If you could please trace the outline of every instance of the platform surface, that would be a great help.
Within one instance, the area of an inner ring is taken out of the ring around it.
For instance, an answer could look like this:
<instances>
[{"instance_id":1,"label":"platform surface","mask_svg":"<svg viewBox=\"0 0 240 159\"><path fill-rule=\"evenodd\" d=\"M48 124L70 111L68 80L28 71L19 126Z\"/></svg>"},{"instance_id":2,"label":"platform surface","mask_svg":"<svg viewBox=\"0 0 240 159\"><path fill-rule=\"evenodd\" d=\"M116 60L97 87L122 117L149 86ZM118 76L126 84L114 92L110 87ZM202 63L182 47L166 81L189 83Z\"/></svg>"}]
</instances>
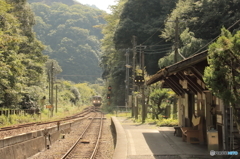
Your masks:
<instances>
[{"instance_id":1,"label":"platform surface","mask_svg":"<svg viewBox=\"0 0 240 159\"><path fill-rule=\"evenodd\" d=\"M134 123L130 118L122 117L116 117L121 124L126 134L127 142L127 159L203 159L222 158L222 156L217 156L211 157L206 145L193 144L189 144L185 142L183 142L181 137L174 136L174 127L156 127L155 125L145 124Z\"/></svg>"}]
</instances>

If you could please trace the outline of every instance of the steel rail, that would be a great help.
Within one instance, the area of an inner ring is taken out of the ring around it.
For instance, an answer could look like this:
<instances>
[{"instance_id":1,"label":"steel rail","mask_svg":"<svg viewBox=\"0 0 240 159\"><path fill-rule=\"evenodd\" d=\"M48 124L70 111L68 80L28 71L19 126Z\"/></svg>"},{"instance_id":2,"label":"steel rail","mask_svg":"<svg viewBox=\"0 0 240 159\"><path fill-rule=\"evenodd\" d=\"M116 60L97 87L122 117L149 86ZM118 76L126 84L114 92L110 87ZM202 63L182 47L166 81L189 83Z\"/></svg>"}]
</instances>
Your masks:
<instances>
[{"instance_id":1,"label":"steel rail","mask_svg":"<svg viewBox=\"0 0 240 159\"><path fill-rule=\"evenodd\" d=\"M69 155L69 154L73 152L74 148L76 148L77 145L84 135L93 122L94 118L97 114L96 112L95 115L91 120L91 121L84 130L80 136L70 149L63 155L64 156L60 158L62 159L66 159Z\"/></svg>"},{"instance_id":2,"label":"steel rail","mask_svg":"<svg viewBox=\"0 0 240 159\"><path fill-rule=\"evenodd\" d=\"M104 114L101 114L101 123L99 132L96 144L93 152L90 158L91 159L92 159L96 156L99 145L99 142L102 135L103 121Z\"/></svg>"}]
</instances>

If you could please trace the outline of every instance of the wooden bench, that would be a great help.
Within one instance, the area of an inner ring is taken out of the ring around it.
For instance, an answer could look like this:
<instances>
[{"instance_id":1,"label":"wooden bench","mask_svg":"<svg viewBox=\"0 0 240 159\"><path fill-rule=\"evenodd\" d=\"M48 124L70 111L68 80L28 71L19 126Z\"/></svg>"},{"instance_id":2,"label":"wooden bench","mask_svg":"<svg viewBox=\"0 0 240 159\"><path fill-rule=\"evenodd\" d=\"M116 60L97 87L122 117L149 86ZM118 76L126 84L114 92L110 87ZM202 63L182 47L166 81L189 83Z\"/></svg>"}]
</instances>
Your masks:
<instances>
[{"instance_id":1,"label":"wooden bench","mask_svg":"<svg viewBox=\"0 0 240 159\"><path fill-rule=\"evenodd\" d=\"M200 116L197 122L199 123L194 123L195 126L193 127L181 127L182 133L182 137L183 141L187 142L188 143L198 143L202 144L204 143L203 134L202 123L201 118ZM195 122L194 120L196 119L191 120L194 122ZM195 118L194 115L193 118Z\"/></svg>"}]
</instances>

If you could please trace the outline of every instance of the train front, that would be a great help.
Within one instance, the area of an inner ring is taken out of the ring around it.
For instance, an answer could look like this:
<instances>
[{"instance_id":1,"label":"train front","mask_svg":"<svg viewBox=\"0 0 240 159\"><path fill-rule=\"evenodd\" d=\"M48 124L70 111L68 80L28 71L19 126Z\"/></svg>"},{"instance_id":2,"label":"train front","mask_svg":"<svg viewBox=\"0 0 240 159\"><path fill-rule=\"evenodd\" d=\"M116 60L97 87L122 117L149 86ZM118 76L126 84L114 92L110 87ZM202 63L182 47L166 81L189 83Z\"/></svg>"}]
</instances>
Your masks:
<instances>
[{"instance_id":1,"label":"train front","mask_svg":"<svg viewBox=\"0 0 240 159\"><path fill-rule=\"evenodd\" d=\"M94 96L92 100L92 104L96 107L100 107L102 103L102 100L100 96Z\"/></svg>"}]
</instances>

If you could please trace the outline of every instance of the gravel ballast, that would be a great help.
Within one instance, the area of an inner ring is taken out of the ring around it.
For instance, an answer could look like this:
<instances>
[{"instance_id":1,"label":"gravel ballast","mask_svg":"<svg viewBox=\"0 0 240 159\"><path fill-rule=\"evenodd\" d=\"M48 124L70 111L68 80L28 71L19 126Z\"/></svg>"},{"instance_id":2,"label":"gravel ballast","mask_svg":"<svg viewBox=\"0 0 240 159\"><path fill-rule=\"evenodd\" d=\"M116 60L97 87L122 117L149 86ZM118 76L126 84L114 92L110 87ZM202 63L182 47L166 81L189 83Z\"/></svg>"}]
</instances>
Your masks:
<instances>
[{"instance_id":1,"label":"gravel ballast","mask_svg":"<svg viewBox=\"0 0 240 159\"><path fill-rule=\"evenodd\" d=\"M67 151L76 141L82 132L82 131L87 124L88 124L88 120L84 120L77 126L73 127L71 132L69 134L65 134L64 138L62 138L58 139L55 143L51 143L49 149L46 149L33 156L28 158L29 159L60 159ZM102 137L101 137L99 149L97 153L97 159L108 159L112 158L114 150L114 144L112 135L110 125L111 124L110 119L106 119L105 121L104 119L104 124L103 128Z\"/></svg>"}]
</instances>

